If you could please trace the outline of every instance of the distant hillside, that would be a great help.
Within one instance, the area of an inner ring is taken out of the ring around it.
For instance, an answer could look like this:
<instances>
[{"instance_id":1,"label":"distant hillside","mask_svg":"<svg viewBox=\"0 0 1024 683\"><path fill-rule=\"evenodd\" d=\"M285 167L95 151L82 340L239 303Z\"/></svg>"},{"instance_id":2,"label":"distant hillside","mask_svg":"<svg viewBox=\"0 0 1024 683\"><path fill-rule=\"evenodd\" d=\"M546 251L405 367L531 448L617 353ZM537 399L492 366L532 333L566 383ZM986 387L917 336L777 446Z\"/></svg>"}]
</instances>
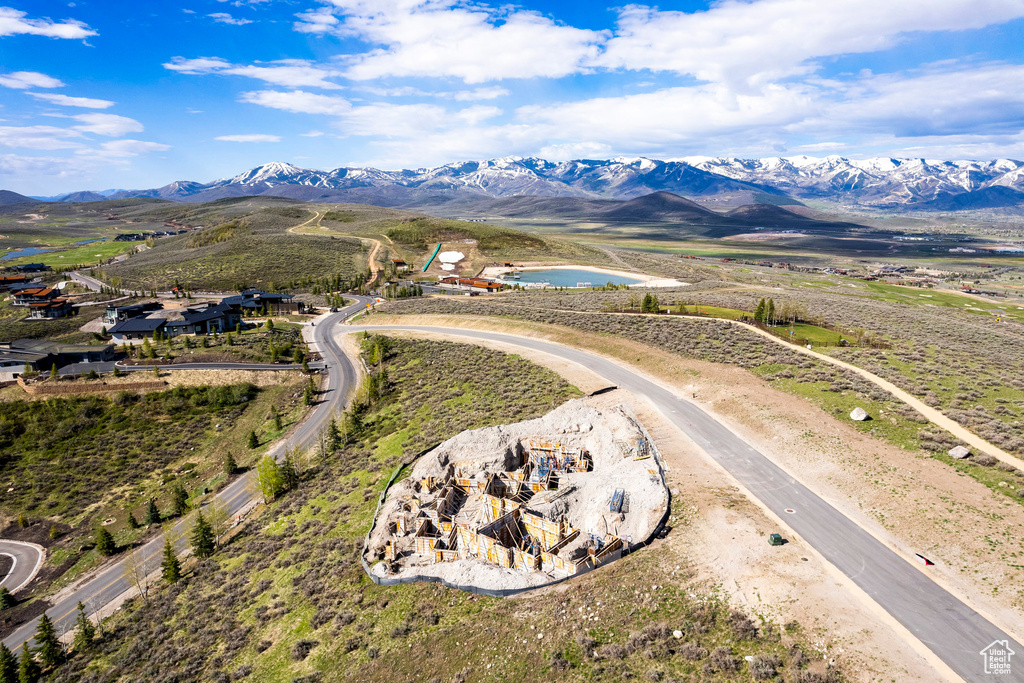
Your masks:
<instances>
[{"instance_id":1,"label":"distant hillside","mask_svg":"<svg viewBox=\"0 0 1024 683\"><path fill-rule=\"evenodd\" d=\"M0 190L0 206L28 203L37 203L37 200L31 198L8 190Z\"/></svg>"},{"instance_id":2,"label":"distant hillside","mask_svg":"<svg viewBox=\"0 0 1024 683\"><path fill-rule=\"evenodd\" d=\"M81 203L101 201L106 201L108 197L94 192L86 191L82 191L65 195L56 200L57 201L71 203Z\"/></svg>"},{"instance_id":3,"label":"distant hillside","mask_svg":"<svg viewBox=\"0 0 1024 683\"><path fill-rule=\"evenodd\" d=\"M406 211L354 204L326 206L267 196L225 198L202 204L185 204L143 199L121 200L125 208L109 210L118 217L141 222L174 220L188 226L205 226L186 234L157 240L150 249L104 268L107 277L116 278L121 285L144 290L165 289L176 279L192 290L229 290L244 286L306 290L325 277L349 280L366 272L368 255L374 242L382 243L376 259L382 264L394 257L422 265L438 241L449 243L467 253L467 266L474 270L497 260L595 261L605 257L600 252L562 240L481 223L455 221Z\"/></svg>"}]
</instances>

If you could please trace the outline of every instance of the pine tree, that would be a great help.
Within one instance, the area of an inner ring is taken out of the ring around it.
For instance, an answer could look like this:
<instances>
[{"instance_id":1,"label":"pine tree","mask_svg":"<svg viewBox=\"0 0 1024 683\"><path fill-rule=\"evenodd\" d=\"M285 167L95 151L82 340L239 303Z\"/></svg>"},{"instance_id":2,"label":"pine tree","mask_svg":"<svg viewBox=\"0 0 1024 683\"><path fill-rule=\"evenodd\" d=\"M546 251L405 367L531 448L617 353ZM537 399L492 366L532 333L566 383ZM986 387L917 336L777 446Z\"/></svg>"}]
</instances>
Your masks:
<instances>
[{"instance_id":1,"label":"pine tree","mask_svg":"<svg viewBox=\"0 0 1024 683\"><path fill-rule=\"evenodd\" d=\"M104 556L112 555L116 550L116 544L113 537L106 528L101 527L96 531L95 542L97 551Z\"/></svg>"},{"instance_id":2,"label":"pine tree","mask_svg":"<svg viewBox=\"0 0 1024 683\"><path fill-rule=\"evenodd\" d=\"M768 299L767 306L765 312L766 322L769 324L774 324L775 316L775 307L773 299Z\"/></svg>"},{"instance_id":3,"label":"pine tree","mask_svg":"<svg viewBox=\"0 0 1024 683\"><path fill-rule=\"evenodd\" d=\"M0 683L18 683L18 661L10 650L0 641Z\"/></svg>"},{"instance_id":4,"label":"pine tree","mask_svg":"<svg viewBox=\"0 0 1024 683\"><path fill-rule=\"evenodd\" d=\"M35 683L39 680L41 673L39 666L35 660L31 649L26 642L22 647L22 652L19 663L18 672L18 679L19 683Z\"/></svg>"},{"instance_id":5,"label":"pine tree","mask_svg":"<svg viewBox=\"0 0 1024 683\"><path fill-rule=\"evenodd\" d=\"M274 429L278 432L282 430L282 423L280 414L277 412L276 408L272 408L272 417Z\"/></svg>"},{"instance_id":6,"label":"pine tree","mask_svg":"<svg viewBox=\"0 0 1024 683\"><path fill-rule=\"evenodd\" d=\"M148 503L145 520L145 524L147 525L159 524L161 521L161 516L154 499L151 498Z\"/></svg>"},{"instance_id":7,"label":"pine tree","mask_svg":"<svg viewBox=\"0 0 1024 683\"><path fill-rule=\"evenodd\" d=\"M188 494L180 482L175 482L172 492L172 512L174 516L183 516L188 510Z\"/></svg>"},{"instance_id":8,"label":"pine tree","mask_svg":"<svg viewBox=\"0 0 1024 683\"><path fill-rule=\"evenodd\" d=\"M61 661L63 653L62 647L60 641L57 636L54 626L48 615L44 612L39 622L35 636L35 640L37 644L37 651L44 667L50 667L55 666Z\"/></svg>"},{"instance_id":9,"label":"pine tree","mask_svg":"<svg viewBox=\"0 0 1024 683\"><path fill-rule=\"evenodd\" d=\"M239 468L231 452L229 450L226 455L224 465L224 469L225 475L229 476L229 477L237 473Z\"/></svg>"},{"instance_id":10,"label":"pine tree","mask_svg":"<svg viewBox=\"0 0 1024 683\"><path fill-rule=\"evenodd\" d=\"M215 545L215 538L212 528L200 511L197 515L193 529L191 538L191 542L193 553L197 558L202 559L209 557L213 554Z\"/></svg>"},{"instance_id":11,"label":"pine tree","mask_svg":"<svg viewBox=\"0 0 1024 683\"><path fill-rule=\"evenodd\" d=\"M283 486L285 490L294 490L298 488L299 478L295 465L293 453L290 449L287 453L280 467L280 471L283 482Z\"/></svg>"},{"instance_id":12,"label":"pine tree","mask_svg":"<svg viewBox=\"0 0 1024 683\"><path fill-rule=\"evenodd\" d=\"M254 430L250 432L248 443L248 447L253 450L259 446L259 441L257 436Z\"/></svg>"},{"instance_id":13,"label":"pine tree","mask_svg":"<svg viewBox=\"0 0 1024 683\"><path fill-rule=\"evenodd\" d=\"M136 518L135 518L133 513L130 511L128 512L127 523L128 527L132 529L137 529L141 526Z\"/></svg>"},{"instance_id":14,"label":"pine tree","mask_svg":"<svg viewBox=\"0 0 1024 683\"><path fill-rule=\"evenodd\" d=\"M80 653L91 648L95 638L95 626L86 614L84 603L78 602L78 614L76 622L76 631L74 639L74 649Z\"/></svg>"},{"instance_id":15,"label":"pine tree","mask_svg":"<svg viewBox=\"0 0 1024 683\"><path fill-rule=\"evenodd\" d=\"M169 539L167 539L164 546L162 566L162 578L169 583L175 583L181 578L181 570L180 563L175 554L174 549Z\"/></svg>"},{"instance_id":16,"label":"pine tree","mask_svg":"<svg viewBox=\"0 0 1024 683\"><path fill-rule=\"evenodd\" d=\"M342 443L341 435L336 418L333 415L328 427L328 440L327 445L330 452L334 451L341 447Z\"/></svg>"},{"instance_id":17,"label":"pine tree","mask_svg":"<svg viewBox=\"0 0 1024 683\"><path fill-rule=\"evenodd\" d=\"M0 610L4 610L12 607L16 604L16 600L6 587L0 586Z\"/></svg>"},{"instance_id":18,"label":"pine tree","mask_svg":"<svg viewBox=\"0 0 1024 683\"><path fill-rule=\"evenodd\" d=\"M303 397L303 404L310 407L313 403L313 392L309 384L304 388Z\"/></svg>"},{"instance_id":19,"label":"pine tree","mask_svg":"<svg viewBox=\"0 0 1024 683\"><path fill-rule=\"evenodd\" d=\"M756 322L764 322L764 320L766 309L766 304L765 299L762 298L759 302L754 314L754 318Z\"/></svg>"}]
</instances>

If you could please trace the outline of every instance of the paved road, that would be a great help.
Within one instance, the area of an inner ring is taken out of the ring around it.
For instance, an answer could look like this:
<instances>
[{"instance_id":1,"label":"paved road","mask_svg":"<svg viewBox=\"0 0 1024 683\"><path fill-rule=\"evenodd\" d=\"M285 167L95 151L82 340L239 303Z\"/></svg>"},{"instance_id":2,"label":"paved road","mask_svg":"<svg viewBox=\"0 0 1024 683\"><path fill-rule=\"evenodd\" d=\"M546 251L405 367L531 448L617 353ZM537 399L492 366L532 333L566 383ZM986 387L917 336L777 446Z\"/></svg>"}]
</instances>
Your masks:
<instances>
[{"instance_id":1,"label":"paved road","mask_svg":"<svg viewBox=\"0 0 1024 683\"><path fill-rule=\"evenodd\" d=\"M650 399L671 423L683 431L804 540L840 570L967 682L988 681L994 677L985 674L981 650L997 640L1005 640L1022 659L1012 674L996 677L1001 681L1024 681L1024 647L939 585L905 558L888 548L693 403L607 359L553 343L504 334L438 327L390 326L345 327L344 332L386 329L449 333L480 340L502 342L551 354L580 364L629 392Z\"/></svg>"},{"instance_id":2,"label":"paved road","mask_svg":"<svg viewBox=\"0 0 1024 683\"><path fill-rule=\"evenodd\" d=\"M0 540L0 555L4 555L13 560L13 565L7 573L0 577L0 586L7 588L9 592L14 593L29 582L35 575L45 556L44 550L38 545L6 540Z\"/></svg>"},{"instance_id":3,"label":"paved road","mask_svg":"<svg viewBox=\"0 0 1024 683\"><path fill-rule=\"evenodd\" d=\"M343 407L349 390L353 387L357 376L355 367L329 333L330 329L350 316L364 309L370 297L357 297L356 302L336 313L325 316L311 329L314 343L320 352L329 371L321 388L320 401L304 422L299 425L288 438L272 451L279 458L287 447L309 448L314 444L318 433L335 412ZM59 633L63 624L70 631L73 627L78 601L84 602L90 612L115 600L131 587L124 576L123 562L119 561L108 567L73 593L47 610ZM252 494L248 487L247 477L238 478L218 493L216 497L233 518L252 502ZM158 568L161 560L163 544L163 537L157 537L139 549L145 565L151 572ZM34 637L38 619L22 626L3 641L9 648L16 651L28 640ZM183 537L178 543L182 549L188 540ZM176 525L179 530L185 525L183 520Z\"/></svg>"}]
</instances>

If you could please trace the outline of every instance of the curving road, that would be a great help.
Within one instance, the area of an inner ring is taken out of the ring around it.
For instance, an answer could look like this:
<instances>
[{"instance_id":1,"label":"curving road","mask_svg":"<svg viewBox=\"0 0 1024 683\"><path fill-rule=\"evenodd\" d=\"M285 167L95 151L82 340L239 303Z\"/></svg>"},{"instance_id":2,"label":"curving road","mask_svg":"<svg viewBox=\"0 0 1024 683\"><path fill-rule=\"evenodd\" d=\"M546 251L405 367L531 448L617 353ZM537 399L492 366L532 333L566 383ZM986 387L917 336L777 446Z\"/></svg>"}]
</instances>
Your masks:
<instances>
[{"instance_id":1,"label":"curving road","mask_svg":"<svg viewBox=\"0 0 1024 683\"><path fill-rule=\"evenodd\" d=\"M27 584L34 578L45 556L45 551L42 547L35 544L0 539L0 554L8 557L13 561L13 565L4 576L0 576L0 586L7 588L9 592L14 593Z\"/></svg>"},{"instance_id":2,"label":"curving road","mask_svg":"<svg viewBox=\"0 0 1024 683\"><path fill-rule=\"evenodd\" d=\"M357 370L329 332L336 325L365 308L366 304L373 300L369 297L354 297L357 301L336 313L323 316L316 325L310 328L313 337L312 342L322 354L324 365L330 370L321 386L320 401L304 421L295 428L288 438L278 443L270 453L279 458L287 447L310 448L315 442L319 431L344 404L349 390L356 384ZM132 588L124 575L124 564L122 560L109 565L93 578L47 610L58 631L73 629L78 601L84 603L89 611L97 610L115 601ZM215 497L233 518L243 512L254 502L247 475L238 478L219 492ZM138 549L146 568L154 572L159 566L162 558L163 538L159 535ZM27 641L33 639L38 623L37 619L23 625L3 641L12 651L16 651ZM186 527L183 519L175 525L179 533ZM178 548L185 548L188 539L182 538L178 541Z\"/></svg>"},{"instance_id":3,"label":"curving road","mask_svg":"<svg viewBox=\"0 0 1024 683\"><path fill-rule=\"evenodd\" d=\"M697 406L664 387L605 358L554 343L512 335L446 327L383 325L346 328L346 331L401 330L452 334L472 339L506 343L541 352L581 364L611 382L637 396L647 397L673 425L680 429L815 550L850 579L966 682L989 681L993 676L985 674L981 650L996 641L1007 641L1011 650L1024 656L1024 646L1002 631L901 556L890 549ZM1000 681L1024 681L1024 662L1011 674L998 677Z\"/></svg>"}]
</instances>

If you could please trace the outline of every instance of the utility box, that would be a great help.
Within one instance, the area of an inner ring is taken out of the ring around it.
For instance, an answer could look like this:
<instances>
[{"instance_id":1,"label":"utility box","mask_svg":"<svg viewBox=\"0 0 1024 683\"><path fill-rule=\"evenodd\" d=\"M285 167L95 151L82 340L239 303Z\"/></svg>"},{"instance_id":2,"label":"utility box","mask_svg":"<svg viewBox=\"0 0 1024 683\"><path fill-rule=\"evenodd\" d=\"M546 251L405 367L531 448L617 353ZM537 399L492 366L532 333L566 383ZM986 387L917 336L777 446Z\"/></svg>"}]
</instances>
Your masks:
<instances>
[{"instance_id":1,"label":"utility box","mask_svg":"<svg viewBox=\"0 0 1024 683\"><path fill-rule=\"evenodd\" d=\"M772 533L774 534L770 534L768 541L770 545L775 546L780 546L784 544L784 541L781 535L777 533Z\"/></svg>"}]
</instances>

